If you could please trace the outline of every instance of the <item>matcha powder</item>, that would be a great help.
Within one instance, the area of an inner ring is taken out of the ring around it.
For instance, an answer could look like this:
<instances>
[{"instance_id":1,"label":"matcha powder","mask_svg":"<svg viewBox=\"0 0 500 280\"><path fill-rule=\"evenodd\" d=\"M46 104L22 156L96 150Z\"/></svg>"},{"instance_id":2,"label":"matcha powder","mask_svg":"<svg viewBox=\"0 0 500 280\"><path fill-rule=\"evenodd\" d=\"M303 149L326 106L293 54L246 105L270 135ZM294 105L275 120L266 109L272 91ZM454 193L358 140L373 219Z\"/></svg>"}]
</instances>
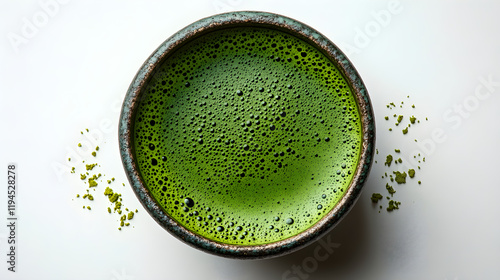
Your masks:
<instances>
[{"instance_id":1,"label":"matcha powder","mask_svg":"<svg viewBox=\"0 0 500 280\"><path fill-rule=\"evenodd\" d=\"M402 161L409 156L396 146L393 150L397 154L398 158L396 159L390 154L385 155L384 169L384 173L381 177L387 181L385 185L386 190L389 196L387 196L387 204L386 211L391 212L397 210L402 203L392 199L400 185L403 185L413 180L418 175L415 169L420 170L420 166L409 168L408 167L410 161ZM407 138L409 134L411 134L410 128L420 123L420 120L413 114L408 115L395 112L393 114L389 114L384 117L385 121L393 120L395 126L402 127L402 132L404 139L408 139L409 144L413 140L417 143L417 139L412 138ZM398 111L404 108L404 102L400 102L398 107L393 101L385 106L389 110ZM385 199L381 193L373 193L371 198L372 204L377 204ZM414 155L412 161L421 164L426 160L419 154L418 155ZM416 107L412 103L410 111L414 111ZM393 133L393 127L388 128L389 133ZM418 181L418 185L420 185L422 181ZM384 208L380 204L379 209ZM376 157L378 156L378 148L377 150ZM378 160L375 160L375 164L377 164ZM429 119L425 118L426 122ZM409 111L406 109L405 113Z\"/></svg>"},{"instance_id":2,"label":"matcha powder","mask_svg":"<svg viewBox=\"0 0 500 280\"><path fill-rule=\"evenodd\" d=\"M80 166L71 167L71 173L77 174L77 170L81 170L78 175L85 189L83 195L76 194L76 199L85 201L85 205L83 205L82 209L89 211L93 209L100 212L117 217L118 231L125 227L130 227L130 222L138 211L136 208L134 211L124 207L122 194L118 192L118 189L124 187L125 183L114 186L115 178L105 179L106 175L98 172L101 167L98 163L86 163L86 159L90 159L93 161L99 158L99 154L102 149L97 145L96 148L88 153L87 157L83 156L84 160L82 161ZM98 200L107 202L109 206L101 210L100 210L98 205L92 207L87 204L91 204ZM78 149L83 149L83 142L77 144ZM81 136L90 131L86 129L80 132ZM98 195L101 192L103 196ZM70 157L67 161L71 161ZM99 192L95 190L100 189Z\"/></svg>"}]
</instances>

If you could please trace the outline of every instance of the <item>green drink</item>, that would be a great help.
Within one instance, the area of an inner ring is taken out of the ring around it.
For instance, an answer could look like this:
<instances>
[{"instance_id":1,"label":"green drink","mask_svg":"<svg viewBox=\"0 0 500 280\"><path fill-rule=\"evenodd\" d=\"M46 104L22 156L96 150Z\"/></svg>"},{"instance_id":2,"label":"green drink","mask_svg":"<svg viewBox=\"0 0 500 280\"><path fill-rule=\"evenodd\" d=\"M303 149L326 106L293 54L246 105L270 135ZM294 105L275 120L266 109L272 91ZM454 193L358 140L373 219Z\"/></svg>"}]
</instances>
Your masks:
<instances>
[{"instance_id":1,"label":"green drink","mask_svg":"<svg viewBox=\"0 0 500 280\"><path fill-rule=\"evenodd\" d=\"M146 86L136 112L133 133L134 151L140 175L151 194L167 214L188 230L205 238L226 244L245 245L267 244L295 236L312 226L333 209L343 196L352 179L359 161L362 139L361 119L357 103L346 80L330 60L321 52L303 40L281 31L259 27L234 27L211 32L190 41L166 58Z\"/></svg>"}]
</instances>

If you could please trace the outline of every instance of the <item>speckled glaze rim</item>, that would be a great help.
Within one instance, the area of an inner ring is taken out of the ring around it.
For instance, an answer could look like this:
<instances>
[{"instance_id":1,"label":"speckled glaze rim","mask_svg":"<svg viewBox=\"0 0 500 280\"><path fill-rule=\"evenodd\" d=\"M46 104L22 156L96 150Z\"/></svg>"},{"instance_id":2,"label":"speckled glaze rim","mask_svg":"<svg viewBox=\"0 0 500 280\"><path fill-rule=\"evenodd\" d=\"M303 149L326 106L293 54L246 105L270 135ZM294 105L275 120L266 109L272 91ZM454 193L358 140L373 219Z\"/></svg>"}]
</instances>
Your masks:
<instances>
[{"instance_id":1,"label":"speckled glaze rim","mask_svg":"<svg viewBox=\"0 0 500 280\"><path fill-rule=\"evenodd\" d=\"M347 213L358 198L369 173L372 164L375 144L375 131L374 114L368 93L358 73L350 62L340 49L324 36L312 28L300 22L284 16L264 12L242 11L219 14L199 20L179 31L162 43L144 63L134 78L125 97L122 108L119 125L119 143L122 162L132 188L140 201L154 219L164 228L176 237L188 244L209 253L225 257L243 259L251 259L266 258L286 254L299 249L311 243L321 237L334 227ZM141 100L141 92L155 72L156 67L171 53L189 41L212 31L238 26L258 26L280 30L305 40L329 57L342 73L350 85L359 107L362 123L363 134L361 152L358 166L352 181L345 194L338 204L318 222L304 232L281 241L262 245L246 246L225 244L213 241L192 233L174 220L159 206L143 182L134 158L133 139L134 113Z\"/></svg>"}]
</instances>

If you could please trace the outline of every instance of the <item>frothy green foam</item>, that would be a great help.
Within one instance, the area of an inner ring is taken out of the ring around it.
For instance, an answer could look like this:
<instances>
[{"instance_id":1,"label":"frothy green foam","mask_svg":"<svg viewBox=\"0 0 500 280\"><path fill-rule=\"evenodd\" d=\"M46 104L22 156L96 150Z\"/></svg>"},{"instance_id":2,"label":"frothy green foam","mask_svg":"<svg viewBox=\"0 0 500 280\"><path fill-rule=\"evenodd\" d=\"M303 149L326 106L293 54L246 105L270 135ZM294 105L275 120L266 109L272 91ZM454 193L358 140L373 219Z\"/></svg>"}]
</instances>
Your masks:
<instances>
[{"instance_id":1,"label":"frothy green foam","mask_svg":"<svg viewBox=\"0 0 500 280\"><path fill-rule=\"evenodd\" d=\"M133 139L138 168L146 186L165 212L187 229L208 239L228 244L251 245L271 243L299 234L317 222L336 205L345 193L353 177L360 155L362 136L360 113L348 83L329 59L307 42L282 31L257 27L235 27L209 33L190 41L165 59L144 90L136 113Z\"/></svg>"}]
</instances>

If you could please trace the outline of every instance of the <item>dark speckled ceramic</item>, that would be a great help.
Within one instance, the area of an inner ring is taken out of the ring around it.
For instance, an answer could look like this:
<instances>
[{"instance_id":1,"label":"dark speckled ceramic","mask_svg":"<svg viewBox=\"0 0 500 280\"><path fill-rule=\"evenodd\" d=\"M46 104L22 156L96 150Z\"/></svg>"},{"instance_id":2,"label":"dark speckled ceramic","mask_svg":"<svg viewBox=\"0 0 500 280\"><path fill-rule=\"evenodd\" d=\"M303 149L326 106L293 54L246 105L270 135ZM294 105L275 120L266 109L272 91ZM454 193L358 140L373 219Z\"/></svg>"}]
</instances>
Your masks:
<instances>
[{"instance_id":1,"label":"dark speckled ceramic","mask_svg":"<svg viewBox=\"0 0 500 280\"><path fill-rule=\"evenodd\" d=\"M334 227L349 211L359 196L372 165L375 142L375 129L374 116L368 93L359 75L347 57L327 38L312 28L298 21L279 15L261 12L231 12L202 19L181 30L166 40L144 63L134 78L125 97L121 113L119 127L119 142L122 161L128 178L133 189L140 201L154 219L163 227L176 237L190 245L209 253L231 258L248 259L264 258L282 255L297 250L318 239ZM229 26L257 26L271 28L290 33L314 45L332 60L343 74L350 85L357 100L362 118L363 139L359 164L352 181L345 195L333 209L312 227L297 235L284 240L264 245L252 246L231 245L213 241L197 235L189 231L174 220L159 206L148 190L139 174L134 155L133 141L134 114L141 97L142 91L157 67L170 52L182 47L185 42L209 32L223 28Z\"/></svg>"}]
</instances>

